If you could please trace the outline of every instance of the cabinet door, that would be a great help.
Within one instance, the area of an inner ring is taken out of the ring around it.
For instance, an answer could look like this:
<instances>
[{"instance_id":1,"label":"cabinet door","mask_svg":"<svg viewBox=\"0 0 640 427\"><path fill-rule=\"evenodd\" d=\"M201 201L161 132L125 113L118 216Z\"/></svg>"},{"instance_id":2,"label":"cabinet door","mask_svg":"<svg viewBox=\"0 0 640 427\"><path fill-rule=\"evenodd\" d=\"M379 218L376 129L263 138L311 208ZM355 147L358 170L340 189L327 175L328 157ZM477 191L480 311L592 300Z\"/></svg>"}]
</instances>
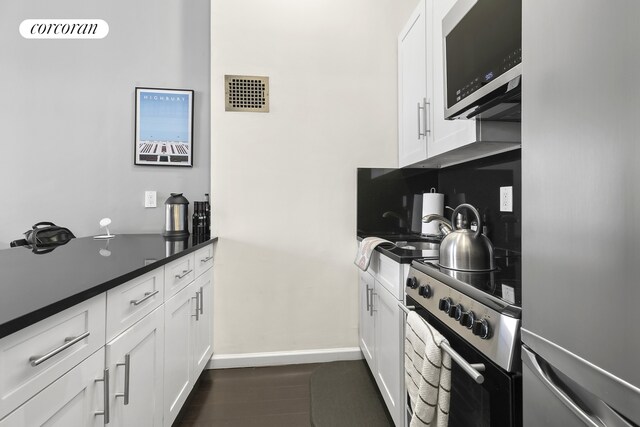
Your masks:
<instances>
[{"instance_id":1,"label":"cabinet door","mask_svg":"<svg viewBox=\"0 0 640 427\"><path fill-rule=\"evenodd\" d=\"M192 325L194 329L194 353L193 370L192 375L195 381L206 366L213 352L213 270L211 269L197 278L194 284L196 294L197 292L198 316L192 319Z\"/></svg>"},{"instance_id":2,"label":"cabinet door","mask_svg":"<svg viewBox=\"0 0 640 427\"><path fill-rule=\"evenodd\" d=\"M403 409L401 379L403 348L404 337L402 336L403 324L403 314L398 305L399 301L377 281L374 300L375 312L375 355L377 367L376 378L380 391L386 403L390 413L396 425L401 425Z\"/></svg>"},{"instance_id":3,"label":"cabinet door","mask_svg":"<svg viewBox=\"0 0 640 427\"><path fill-rule=\"evenodd\" d=\"M103 426L105 421L102 413L104 409L103 381L95 381L104 379L104 349L102 348L65 374L6 417L0 421L0 427L28 427L45 426L72 427Z\"/></svg>"},{"instance_id":4,"label":"cabinet door","mask_svg":"<svg viewBox=\"0 0 640 427\"><path fill-rule=\"evenodd\" d=\"M372 372L375 372L374 349L374 341L375 337L374 326L373 298L374 288L374 279L370 274L364 271L360 271L359 274L359 341L361 350Z\"/></svg>"},{"instance_id":5,"label":"cabinet door","mask_svg":"<svg viewBox=\"0 0 640 427\"><path fill-rule=\"evenodd\" d=\"M431 102L430 96L431 68L431 12L431 1L422 0L399 35L398 40L398 59L399 129L399 166L403 167L418 162L427 158L427 142L431 139L430 124L428 118Z\"/></svg>"},{"instance_id":6,"label":"cabinet door","mask_svg":"<svg viewBox=\"0 0 640 427\"><path fill-rule=\"evenodd\" d=\"M196 291L194 282L183 289L165 303L165 340L164 391L164 426L170 426L175 419L193 386L193 364L194 334L192 325L198 308Z\"/></svg>"},{"instance_id":7,"label":"cabinet door","mask_svg":"<svg viewBox=\"0 0 640 427\"><path fill-rule=\"evenodd\" d=\"M164 338L163 309L160 307L119 335L106 345L106 365L109 369L110 379L110 410L111 418L109 426L162 426L163 404L163 348Z\"/></svg>"},{"instance_id":8,"label":"cabinet door","mask_svg":"<svg viewBox=\"0 0 640 427\"><path fill-rule=\"evenodd\" d=\"M432 157L476 141L476 125L475 120L445 120L444 115L445 106L444 85L444 56L442 30L442 20L454 4L456 0L438 0L433 3L432 9L433 13L433 41L432 45L433 51L433 92L432 126L433 136L428 142L428 156Z\"/></svg>"}]
</instances>

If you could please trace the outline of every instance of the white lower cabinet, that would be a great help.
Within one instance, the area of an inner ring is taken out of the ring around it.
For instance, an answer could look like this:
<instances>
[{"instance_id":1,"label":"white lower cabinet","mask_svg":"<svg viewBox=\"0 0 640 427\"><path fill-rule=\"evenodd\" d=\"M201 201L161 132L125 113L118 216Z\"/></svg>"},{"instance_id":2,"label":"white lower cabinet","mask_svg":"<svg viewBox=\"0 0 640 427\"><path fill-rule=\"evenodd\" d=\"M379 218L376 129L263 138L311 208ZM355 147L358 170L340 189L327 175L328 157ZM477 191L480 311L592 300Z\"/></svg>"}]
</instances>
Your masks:
<instances>
[{"instance_id":1,"label":"white lower cabinet","mask_svg":"<svg viewBox=\"0 0 640 427\"><path fill-rule=\"evenodd\" d=\"M212 270L210 269L197 278L165 303L165 351L164 390L165 426L169 426L173 423L195 382L212 355L213 324L212 311L213 304L212 293L213 289Z\"/></svg>"},{"instance_id":2,"label":"white lower cabinet","mask_svg":"<svg viewBox=\"0 0 640 427\"><path fill-rule=\"evenodd\" d=\"M213 262L214 246L210 245L74 306L0 339L0 427L65 426L171 426L197 379L205 368L213 353Z\"/></svg>"},{"instance_id":3,"label":"white lower cabinet","mask_svg":"<svg viewBox=\"0 0 640 427\"><path fill-rule=\"evenodd\" d=\"M360 346L365 358L369 365L372 372L376 371L374 363L375 324L374 323L374 311L371 309L375 282L374 278L367 272L360 271L359 276L360 277L359 284L360 305L359 316L359 338Z\"/></svg>"},{"instance_id":4,"label":"white lower cabinet","mask_svg":"<svg viewBox=\"0 0 640 427\"><path fill-rule=\"evenodd\" d=\"M400 264L376 252L372 256L371 264L368 271L359 271L359 298L360 302L359 319L359 344L396 427L404 426L404 414L405 400L403 382L404 342L403 327L404 315L399 306L402 301L398 296L403 289L408 272L408 264Z\"/></svg>"},{"instance_id":5,"label":"white lower cabinet","mask_svg":"<svg viewBox=\"0 0 640 427\"><path fill-rule=\"evenodd\" d=\"M65 427L87 427L104 425L104 348L102 348L66 373L6 417L0 421L0 427L10 427L23 426L34 427L38 426Z\"/></svg>"},{"instance_id":6,"label":"white lower cabinet","mask_svg":"<svg viewBox=\"0 0 640 427\"><path fill-rule=\"evenodd\" d=\"M110 421L109 426L163 426L163 392L164 312L163 307L160 307L106 344L106 355L105 364L108 369L110 380L109 406L110 412Z\"/></svg>"},{"instance_id":7,"label":"white lower cabinet","mask_svg":"<svg viewBox=\"0 0 640 427\"><path fill-rule=\"evenodd\" d=\"M381 286L376 286L374 302L375 318L376 323L375 328L376 357L377 365L376 379L382 395L397 427L401 425L404 406L402 387L403 348L402 344L404 340L402 329L403 313L398 305L399 301L387 290Z\"/></svg>"}]
</instances>

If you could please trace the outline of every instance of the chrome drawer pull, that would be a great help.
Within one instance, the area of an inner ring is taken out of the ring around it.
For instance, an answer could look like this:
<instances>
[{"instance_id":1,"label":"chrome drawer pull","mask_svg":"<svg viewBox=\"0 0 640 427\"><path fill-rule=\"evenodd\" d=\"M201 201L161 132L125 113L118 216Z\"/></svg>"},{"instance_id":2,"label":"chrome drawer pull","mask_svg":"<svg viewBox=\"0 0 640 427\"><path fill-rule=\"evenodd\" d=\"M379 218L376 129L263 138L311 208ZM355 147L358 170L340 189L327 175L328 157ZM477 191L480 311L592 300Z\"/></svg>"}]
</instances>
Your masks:
<instances>
[{"instance_id":1,"label":"chrome drawer pull","mask_svg":"<svg viewBox=\"0 0 640 427\"><path fill-rule=\"evenodd\" d=\"M214 258L212 257L214 256L209 256L205 258L200 260L201 263L204 263L209 261Z\"/></svg>"},{"instance_id":2,"label":"chrome drawer pull","mask_svg":"<svg viewBox=\"0 0 640 427\"><path fill-rule=\"evenodd\" d=\"M135 306L136 306L149 299L159 293L159 290L156 290L152 292L145 292L144 297L138 300L131 300L130 303L131 304Z\"/></svg>"},{"instance_id":3,"label":"chrome drawer pull","mask_svg":"<svg viewBox=\"0 0 640 427\"><path fill-rule=\"evenodd\" d=\"M124 405L129 405L130 385L130 354L125 354L125 362L116 364L116 366L125 366L124 387L124 393L115 393L114 396L117 397L123 397Z\"/></svg>"},{"instance_id":4,"label":"chrome drawer pull","mask_svg":"<svg viewBox=\"0 0 640 427\"><path fill-rule=\"evenodd\" d=\"M181 275L175 275L176 280L177 279L181 279L183 278L193 271L193 269L188 269L190 270L183 270L183 271Z\"/></svg>"},{"instance_id":5,"label":"chrome drawer pull","mask_svg":"<svg viewBox=\"0 0 640 427\"><path fill-rule=\"evenodd\" d=\"M103 396L104 404L104 411L97 411L93 414L97 416L102 414L104 417L104 425L109 424L110 420L109 412L109 369L105 367L104 372L104 379L96 379L95 382L103 382L104 388L104 398Z\"/></svg>"},{"instance_id":6,"label":"chrome drawer pull","mask_svg":"<svg viewBox=\"0 0 640 427\"><path fill-rule=\"evenodd\" d=\"M71 337L65 338L65 344L50 352L45 355L30 356L29 360L30 364L34 367L39 365L47 360L63 351L86 338L90 335L90 332L86 332L76 337Z\"/></svg>"}]
</instances>

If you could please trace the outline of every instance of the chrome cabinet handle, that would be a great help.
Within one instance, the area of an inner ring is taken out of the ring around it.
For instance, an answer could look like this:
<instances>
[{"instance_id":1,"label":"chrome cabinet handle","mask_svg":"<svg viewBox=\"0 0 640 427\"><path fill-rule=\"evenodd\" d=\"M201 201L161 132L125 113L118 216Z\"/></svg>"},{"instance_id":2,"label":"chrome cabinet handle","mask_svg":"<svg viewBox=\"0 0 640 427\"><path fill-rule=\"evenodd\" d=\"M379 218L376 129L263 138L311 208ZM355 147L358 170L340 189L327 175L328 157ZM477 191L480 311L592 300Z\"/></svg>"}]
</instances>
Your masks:
<instances>
[{"instance_id":1,"label":"chrome cabinet handle","mask_svg":"<svg viewBox=\"0 0 640 427\"><path fill-rule=\"evenodd\" d=\"M367 311L369 312L371 309L370 297L369 293L371 289L370 289L369 285L366 285L366 297Z\"/></svg>"},{"instance_id":2,"label":"chrome cabinet handle","mask_svg":"<svg viewBox=\"0 0 640 427\"><path fill-rule=\"evenodd\" d=\"M199 312L202 316L203 312L203 287L200 287L199 296L200 294L199 307Z\"/></svg>"},{"instance_id":3,"label":"chrome cabinet handle","mask_svg":"<svg viewBox=\"0 0 640 427\"><path fill-rule=\"evenodd\" d=\"M95 382L103 382L103 389L104 395L103 399L104 411L97 411L93 414L97 416L100 415L104 415L104 425L109 424L110 420L109 409L109 369L105 367L104 371L104 375L103 379L96 379Z\"/></svg>"},{"instance_id":4,"label":"chrome cabinet handle","mask_svg":"<svg viewBox=\"0 0 640 427\"><path fill-rule=\"evenodd\" d=\"M196 292L196 296L191 298L196 300L196 307L195 314L192 314L191 317L195 317L197 322L198 320L199 322L199 316L200 312L199 305L199 299L200 293L198 292Z\"/></svg>"},{"instance_id":5,"label":"chrome cabinet handle","mask_svg":"<svg viewBox=\"0 0 640 427\"><path fill-rule=\"evenodd\" d=\"M213 259L213 256L209 256L205 258L200 260L201 263L204 263L209 261L209 260Z\"/></svg>"},{"instance_id":6,"label":"chrome cabinet handle","mask_svg":"<svg viewBox=\"0 0 640 427\"><path fill-rule=\"evenodd\" d=\"M114 396L117 397L123 397L123 401L124 405L129 405L130 389L130 354L125 354L125 362L116 364L116 366L125 366L124 381L124 393L115 393Z\"/></svg>"},{"instance_id":7,"label":"chrome cabinet handle","mask_svg":"<svg viewBox=\"0 0 640 427\"><path fill-rule=\"evenodd\" d=\"M188 269L190 270L183 270L182 274L180 275L175 275L176 280L177 279L181 279L183 278L193 271L193 269Z\"/></svg>"},{"instance_id":8,"label":"chrome cabinet handle","mask_svg":"<svg viewBox=\"0 0 640 427\"><path fill-rule=\"evenodd\" d=\"M423 137L427 135L421 131L421 122L422 117L421 110L425 109L426 108L422 106L420 102L417 103L418 125L418 139L422 138Z\"/></svg>"},{"instance_id":9,"label":"chrome cabinet handle","mask_svg":"<svg viewBox=\"0 0 640 427\"><path fill-rule=\"evenodd\" d=\"M425 106L424 110L424 114L425 132L424 136L426 136L426 134L431 132L429 120L428 121L431 106L429 101L428 103L425 97L423 100Z\"/></svg>"},{"instance_id":10,"label":"chrome cabinet handle","mask_svg":"<svg viewBox=\"0 0 640 427\"><path fill-rule=\"evenodd\" d=\"M29 359L30 365L34 367L39 365L47 360L63 351L86 338L90 335L90 332L86 332L76 337L71 337L65 338L65 344L48 353L44 355L40 355L32 356Z\"/></svg>"},{"instance_id":11,"label":"chrome cabinet handle","mask_svg":"<svg viewBox=\"0 0 640 427\"><path fill-rule=\"evenodd\" d=\"M144 297L138 300L131 300L130 303L131 304L135 306L136 306L149 299L159 293L159 290L156 290L152 292L145 292Z\"/></svg>"},{"instance_id":12,"label":"chrome cabinet handle","mask_svg":"<svg viewBox=\"0 0 640 427\"><path fill-rule=\"evenodd\" d=\"M376 293L375 293L373 288L371 288L371 305L370 316L374 316L374 312L378 310L374 310L375 304L374 296L378 294Z\"/></svg>"},{"instance_id":13,"label":"chrome cabinet handle","mask_svg":"<svg viewBox=\"0 0 640 427\"><path fill-rule=\"evenodd\" d=\"M553 394L587 425L593 427L603 427L604 425L589 415L581 408L562 390L556 385L553 382L544 371L538 362L535 355L529 349L522 345L522 357L523 361L543 383L551 390Z\"/></svg>"}]
</instances>

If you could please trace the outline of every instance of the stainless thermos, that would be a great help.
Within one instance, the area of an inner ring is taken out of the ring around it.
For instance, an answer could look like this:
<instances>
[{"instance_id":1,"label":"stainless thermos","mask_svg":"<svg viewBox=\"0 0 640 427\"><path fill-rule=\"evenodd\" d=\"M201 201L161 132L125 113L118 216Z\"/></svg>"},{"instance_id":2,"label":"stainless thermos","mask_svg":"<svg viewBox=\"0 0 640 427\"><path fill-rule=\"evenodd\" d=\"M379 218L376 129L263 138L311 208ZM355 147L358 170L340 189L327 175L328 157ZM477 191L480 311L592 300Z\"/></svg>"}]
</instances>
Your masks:
<instances>
[{"instance_id":1,"label":"stainless thermos","mask_svg":"<svg viewBox=\"0 0 640 427\"><path fill-rule=\"evenodd\" d=\"M183 238L189 236L188 221L188 209L189 201L180 193L171 193L171 196L165 201L165 228L162 236L176 238Z\"/></svg>"}]
</instances>

